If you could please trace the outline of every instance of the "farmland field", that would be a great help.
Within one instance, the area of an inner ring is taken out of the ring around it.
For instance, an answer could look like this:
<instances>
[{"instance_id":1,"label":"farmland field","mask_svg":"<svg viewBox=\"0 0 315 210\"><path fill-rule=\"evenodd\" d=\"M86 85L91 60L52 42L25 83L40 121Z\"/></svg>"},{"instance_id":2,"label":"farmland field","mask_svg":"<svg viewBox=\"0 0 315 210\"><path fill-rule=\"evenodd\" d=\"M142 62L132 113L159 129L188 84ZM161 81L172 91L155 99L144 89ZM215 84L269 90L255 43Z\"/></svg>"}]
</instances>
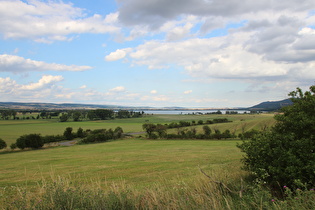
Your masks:
<instances>
[{"instance_id":1,"label":"farmland field","mask_svg":"<svg viewBox=\"0 0 315 210\"><path fill-rule=\"evenodd\" d=\"M70 176L75 180L95 178L99 180L116 181L123 180L134 185L143 186L149 185L160 180L173 180L182 179L188 181L192 181L200 174L198 166L207 170L219 170L226 169L226 171L234 173L239 170L241 153L236 147L237 141L233 140L229 141L183 140L146 140L132 139L121 140L110 142L86 145L78 145L71 147L62 147L36 150L3 154L0 155L1 174L0 175L0 186L15 185L34 185L43 178L48 179L52 176Z\"/></svg>"},{"instance_id":2,"label":"farmland field","mask_svg":"<svg viewBox=\"0 0 315 210\"><path fill-rule=\"evenodd\" d=\"M270 199L265 192L250 199L258 199L254 202L245 200L235 201L233 196L228 198L217 186L214 181L210 181L203 172L210 175L214 180L223 181L233 188L239 189L241 181L248 174L241 169L241 162L242 152L235 146L241 139L213 140L198 140L194 139L178 140L165 140L161 139L153 140L146 139L144 134L137 134L123 139L108 142L84 145L76 145L69 147L46 147L37 150L13 151L6 149L0 152L0 163L1 167L0 180L0 199L7 203L7 208L19 208L22 204L31 208L48 208L52 205L60 205L53 200L63 199L67 202L73 199L71 192L78 192L81 196L88 192L95 193L101 188L107 196L106 202L115 202L115 195L123 203L124 192L128 192L128 199L133 199L135 209L141 208L150 209L167 209L170 201L177 203L175 208L191 209L200 208L225 208L233 205L240 206L248 205L259 208L261 199ZM114 128L118 126L122 127L125 133L134 133L143 132L142 125L146 123L159 123L163 124L182 121L188 121L211 120L217 118L226 118L231 121L227 123L211 124L212 129L224 130L229 129L238 133L252 129L259 130L274 124L273 114L245 115L146 115L141 118L117 119L113 120L70 122L60 123L56 119L42 120L0 120L0 138L4 139L9 146L22 134L38 133L42 135L62 134L66 127L73 127L74 131L80 127L84 129ZM97 204L100 200L90 200L103 209L105 203ZM198 132L202 131L202 125L194 125ZM63 193L71 198L60 197L59 189ZM87 200L83 198L77 197L79 203ZM191 201L182 200L183 194ZM22 191L28 193L28 197L23 197ZM141 195L146 195L145 200L140 200ZM167 132L177 132L174 128ZM42 199L46 199L45 203L40 203ZM50 191L57 194L49 195ZM272 205L267 202L267 206Z\"/></svg>"},{"instance_id":3,"label":"farmland field","mask_svg":"<svg viewBox=\"0 0 315 210\"><path fill-rule=\"evenodd\" d=\"M139 132L143 132L142 125L145 123L159 123L163 124L167 123L183 121L196 121L201 120L205 121L210 119L219 118L226 118L232 121L231 123L218 124L212 125L210 127L222 130L228 129L237 131L235 133L240 133L243 126L246 130L255 129L260 130L264 125L270 126L274 123L273 114L253 114L255 115L247 114L240 114L236 115L146 115L140 118L116 119L112 120L96 121L66 122L61 123L56 119L21 120L0 120L0 138L6 141L7 145L14 143L18 137L25 134L36 133L44 135L53 135L62 134L66 127L72 127L75 132L80 127L84 129L95 129L106 128L104 129L114 128L118 126L122 127L125 133ZM202 126L199 127L200 130ZM198 128L198 126L194 126Z\"/></svg>"}]
</instances>

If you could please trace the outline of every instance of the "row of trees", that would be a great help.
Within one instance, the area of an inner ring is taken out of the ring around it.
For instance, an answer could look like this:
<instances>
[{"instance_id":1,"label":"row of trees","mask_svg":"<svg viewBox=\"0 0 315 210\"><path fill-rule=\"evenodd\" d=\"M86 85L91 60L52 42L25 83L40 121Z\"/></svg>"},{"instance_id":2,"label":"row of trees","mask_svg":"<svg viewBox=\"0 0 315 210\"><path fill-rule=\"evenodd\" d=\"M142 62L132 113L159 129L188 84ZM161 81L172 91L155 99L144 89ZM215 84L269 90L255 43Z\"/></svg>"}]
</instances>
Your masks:
<instances>
[{"instance_id":1,"label":"row of trees","mask_svg":"<svg viewBox=\"0 0 315 210\"><path fill-rule=\"evenodd\" d=\"M50 135L42 136L39 134L28 134L20 136L16 141L16 143L11 144L10 147L12 149L18 148L23 149L28 148L37 149L43 147L44 144L49 143L58 142L67 140L71 140L77 138L81 138L80 143L102 142L121 138L123 135L123 129L120 127L115 128L114 130L110 129L103 129L89 130L91 129L84 130L80 128L75 132L72 127L67 127L62 135ZM0 139L0 149L3 149L7 147L6 142L2 139Z\"/></svg>"},{"instance_id":2,"label":"row of trees","mask_svg":"<svg viewBox=\"0 0 315 210\"><path fill-rule=\"evenodd\" d=\"M22 117L17 116L18 112L14 110L10 109L0 110L0 118L4 120L15 119L13 120L26 119L45 119L58 118L60 122L65 122L71 119L74 121L89 120L104 120L118 118L130 118L141 117L145 112L137 112L133 111L123 110L116 111L108 109L85 110L78 110L48 111L44 111L46 110L41 111L35 116L32 111L19 111L22 113ZM27 112L30 114L26 116Z\"/></svg>"},{"instance_id":3,"label":"row of trees","mask_svg":"<svg viewBox=\"0 0 315 210\"><path fill-rule=\"evenodd\" d=\"M167 125L157 124L147 123L142 125L143 128L146 132L148 138L153 139L161 138L168 139L219 139L236 138L235 133L231 133L228 129L223 132L215 128L213 133L211 129L207 124L202 127L203 131L202 133L197 133L197 129L195 128L190 128L190 129L184 126L186 128L178 128L177 133L177 134L171 133L173 134L169 134L168 135L167 130L169 127Z\"/></svg>"}]
</instances>

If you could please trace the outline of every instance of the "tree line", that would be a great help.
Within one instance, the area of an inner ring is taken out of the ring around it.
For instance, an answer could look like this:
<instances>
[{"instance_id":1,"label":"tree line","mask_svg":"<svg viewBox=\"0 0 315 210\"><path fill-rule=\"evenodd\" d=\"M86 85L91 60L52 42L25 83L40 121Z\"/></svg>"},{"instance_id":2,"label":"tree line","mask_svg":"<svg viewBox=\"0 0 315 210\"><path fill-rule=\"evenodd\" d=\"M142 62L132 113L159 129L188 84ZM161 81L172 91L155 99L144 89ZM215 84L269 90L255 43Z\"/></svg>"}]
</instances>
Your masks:
<instances>
[{"instance_id":1,"label":"tree line","mask_svg":"<svg viewBox=\"0 0 315 210\"><path fill-rule=\"evenodd\" d=\"M72 127L67 127L62 135L47 135L43 136L40 134L26 134L19 137L16 142L11 144L10 147L12 150L17 148L22 149L28 148L37 149L42 148L46 143L50 143L63 141L68 140L72 140L76 138L81 138L78 143L84 144L98 142L104 142L121 138L123 135L123 130L121 127L117 127L113 130L114 129L100 129L92 130L88 129L84 130L81 127L75 132ZM0 138L0 149L3 149L7 147L6 142Z\"/></svg>"},{"instance_id":2,"label":"tree line","mask_svg":"<svg viewBox=\"0 0 315 210\"><path fill-rule=\"evenodd\" d=\"M203 120L195 121L187 121L173 122L169 124L160 124L146 123L141 126L145 131L148 138L153 139L161 138L168 139L217 139L236 138L235 134L232 134L228 129L223 132L215 128L213 133L211 129L207 124L223 123L230 122L227 118L216 118L218 119L208 120L204 122ZM188 127L196 125L203 125L203 133L198 133L195 127L189 129ZM177 128L177 134L171 133L173 134L167 134L167 129L171 129L173 128Z\"/></svg>"},{"instance_id":3,"label":"tree line","mask_svg":"<svg viewBox=\"0 0 315 210\"><path fill-rule=\"evenodd\" d=\"M116 111L108 109L84 110L67 110L51 111L43 110L41 111L25 110L17 112L17 111L10 109L4 109L0 111L0 118L3 120L11 120L9 119L15 120L26 119L24 120L33 119L48 119L57 118L61 122L66 122L70 120L77 122L77 121L88 120L105 120L119 118L119 119L126 118L134 118L141 117L145 112L140 112L125 110L120 110ZM19 112L21 114L18 116Z\"/></svg>"}]
</instances>

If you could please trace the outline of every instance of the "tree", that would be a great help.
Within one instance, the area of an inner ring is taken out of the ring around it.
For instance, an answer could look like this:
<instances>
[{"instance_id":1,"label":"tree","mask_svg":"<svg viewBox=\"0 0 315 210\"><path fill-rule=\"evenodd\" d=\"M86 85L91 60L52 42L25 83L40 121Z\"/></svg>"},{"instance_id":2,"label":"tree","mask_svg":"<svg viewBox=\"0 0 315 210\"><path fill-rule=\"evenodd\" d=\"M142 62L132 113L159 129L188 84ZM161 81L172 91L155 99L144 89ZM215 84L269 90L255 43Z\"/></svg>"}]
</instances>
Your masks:
<instances>
[{"instance_id":1,"label":"tree","mask_svg":"<svg viewBox=\"0 0 315 210\"><path fill-rule=\"evenodd\" d=\"M16 146L21 149L27 148L31 148L36 149L41 148L44 144L43 140L40 134L26 134L28 135L23 135L19 137L16 141Z\"/></svg>"},{"instance_id":2,"label":"tree","mask_svg":"<svg viewBox=\"0 0 315 210\"><path fill-rule=\"evenodd\" d=\"M86 135L81 127L79 127L77 131L77 137L82 138L86 136Z\"/></svg>"},{"instance_id":3,"label":"tree","mask_svg":"<svg viewBox=\"0 0 315 210\"><path fill-rule=\"evenodd\" d=\"M0 137L0 149L3 149L7 147L7 146L6 142L2 139Z\"/></svg>"},{"instance_id":4,"label":"tree","mask_svg":"<svg viewBox=\"0 0 315 210\"><path fill-rule=\"evenodd\" d=\"M153 132L155 131L156 125L155 125L151 123L146 123L142 125L142 127L146 132L149 138L150 138Z\"/></svg>"},{"instance_id":5,"label":"tree","mask_svg":"<svg viewBox=\"0 0 315 210\"><path fill-rule=\"evenodd\" d=\"M120 127L116 127L114 131L114 138L121 138L123 134L123 129Z\"/></svg>"},{"instance_id":6,"label":"tree","mask_svg":"<svg viewBox=\"0 0 315 210\"><path fill-rule=\"evenodd\" d=\"M119 110L117 113L117 117L120 118L130 118L131 117L131 113L127 110Z\"/></svg>"},{"instance_id":7,"label":"tree","mask_svg":"<svg viewBox=\"0 0 315 210\"><path fill-rule=\"evenodd\" d=\"M315 162L315 86L311 86L309 91L303 92L299 87L288 95L292 97L293 105L282 108L283 113L275 116L276 124L272 127L270 131L255 135L250 141L245 141L238 146L245 154L243 161L245 169L254 173L258 179L268 184L274 188L278 186L288 186L294 188L304 186L310 187L315 185L315 169L314 171Z\"/></svg>"},{"instance_id":8,"label":"tree","mask_svg":"<svg viewBox=\"0 0 315 210\"><path fill-rule=\"evenodd\" d=\"M211 133L211 129L208 125L204 125L206 126L203 126L203 130L206 137L209 137Z\"/></svg>"},{"instance_id":9,"label":"tree","mask_svg":"<svg viewBox=\"0 0 315 210\"><path fill-rule=\"evenodd\" d=\"M63 135L67 140L71 140L74 139L74 136L72 132L73 128L71 127L67 127L64 132Z\"/></svg>"},{"instance_id":10,"label":"tree","mask_svg":"<svg viewBox=\"0 0 315 210\"><path fill-rule=\"evenodd\" d=\"M13 150L17 148L16 143L12 143L10 146L11 150Z\"/></svg>"},{"instance_id":11,"label":"tree","mask_svg":"<svg viewBox=\"0 0 315 210\"><path fill-rule=\"evenodd\" d=\"M73 121L77 121L75 122L80 121L80 119L82 115L83 114L79 111L77 111L72 114L73 120Z\"/></svg>"},{"instance_id":12,"label":"tree","mask_svg":"<svg viewBox=\"0 0 315 210\"><path fill-rule=\"evenodd\" d=\"M60 117L59 118L60 123L61 122L65 122L69 119L69 115L66 113L62 113Z\"/></svg>"},{"instance_id":13,"label":"tree","mask_svg":"<svg viewBox=\"0 0 315 210\"><path fill-rule=\"evenodd\" d=\"M114 111L113 110L105 109L97 109L95 110L94 111L96 116L102 120L112 119L114 114Z\"/></svg>"},{"instance_id":14,"label":"tree","mask_svg":"<svg viewBox=\"0 0 315 210\"><path fill-rule=\"evenodd\" d=\"M167 134L167 130L166 132L167 128L166 126L161 124L157 124L154 130L155 131L158 133L159 138L162 138L166 136Z\"/></svg>"}]
</instances>

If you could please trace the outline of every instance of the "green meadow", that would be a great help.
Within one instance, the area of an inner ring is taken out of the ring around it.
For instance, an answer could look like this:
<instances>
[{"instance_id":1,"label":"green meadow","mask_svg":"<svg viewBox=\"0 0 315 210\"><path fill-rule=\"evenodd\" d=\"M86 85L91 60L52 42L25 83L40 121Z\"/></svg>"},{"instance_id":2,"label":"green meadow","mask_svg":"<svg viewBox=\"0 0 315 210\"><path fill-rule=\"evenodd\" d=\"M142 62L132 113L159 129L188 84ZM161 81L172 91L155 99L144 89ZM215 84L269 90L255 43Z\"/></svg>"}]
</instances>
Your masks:
<instances>
[{"instance_id":1,"label":"green meadow","mask_svg":"<svg viewBox=\"0 0 315 210\"><path fill-rule=\"evenodd\" d=\"M101 181L119 181L123 180L128 183L138 187L144 187L163 180L174 181L180 179L189 182L193 181L200 173L198 166L208 171L226 168L234 173L239 170L241 153L236 147L237 141L232 140L223 142L215 141L185 140L178 140L174 141L166 140L148 140L132 138L128 139L96 144L82 145L78 145L70 147L49 148L37 150L1 154L0 159L1 168L0 181L0 186L3 187L13 185L26 185L30 186L34 185L42 179L48 179L52 176L66 176L72 177L74 181L78 181L82 179L97 179Z\"/></svg>"},{"instance_id":2,"label":"green meadow","mask_svg":"<svg viewBox=\"0 0 315 210\"><path fill-rule=\"evenodd\" d=\"M143 132L142 125L145 123L158 123L162 124L167 123L183 121L196 121L201 120L205 121L217 118L227 118L233 122L229 123L209 125L212 128L219 129L223 131L227 129L241 133L243 127L246 130L255 129L259 130L266 125L270 126L274 123L273 114L240 114L236 115L145 115L140 118L117 119L111 120L96 121L64 122L59 122L58 119L49 119L27 120L0 120L0 138L6 141L8 146L15 142L18 137L25 134L38 133L44 135L54 135L63 134L66 127L72 127L75 132L80 127L84 129L97 129L106 128L104 129L115 128L118 126L122 127L125 133L130 133ZM201 130L202 126L196 126L194 127Z\"/></svg>"},{"instance_id":3,"label":"green meadow","mask_svg":"<svg viewBox=\"0 0 315 210\"><path fill-rule=\"evenodd\" d=\"M229 129L237 134L252 129L262 130L274 124L273 114L240 114L236 115L146 115L140 118L117 119L101 121L59 122L55 119L39 120L0 120L0 138L4 139L8 145L15 142L18 137L24 134L37 133L44 135L62 134L66 127L72 127L74 131L80 127L84 129L114 128L118 126L122 127L125 133L136 133L123 139L102 143L68 146L46 146L42 149L32 150L15 150L5 149L0 152L0 203L4 204L0 209L297 209L305 209L314 205L313 201L304 200L308 196L302 196L299 202L289 197L286 201L276 200L270 191L252 186L248 184L249 174L241 169L242 165L241 161L242 153L236 146L240 139L215 140L165 140L161 139L153 140L146 139L141 126L145 123L158 123L163 124L182 121L204 121L219 118L226 118L233 122L210 125L211 129L218 129L222 131ZM194 125L197 131L202 133L202 125ZM174 128L167 132L177 132Z\"/></svg>"}]
</instances>

